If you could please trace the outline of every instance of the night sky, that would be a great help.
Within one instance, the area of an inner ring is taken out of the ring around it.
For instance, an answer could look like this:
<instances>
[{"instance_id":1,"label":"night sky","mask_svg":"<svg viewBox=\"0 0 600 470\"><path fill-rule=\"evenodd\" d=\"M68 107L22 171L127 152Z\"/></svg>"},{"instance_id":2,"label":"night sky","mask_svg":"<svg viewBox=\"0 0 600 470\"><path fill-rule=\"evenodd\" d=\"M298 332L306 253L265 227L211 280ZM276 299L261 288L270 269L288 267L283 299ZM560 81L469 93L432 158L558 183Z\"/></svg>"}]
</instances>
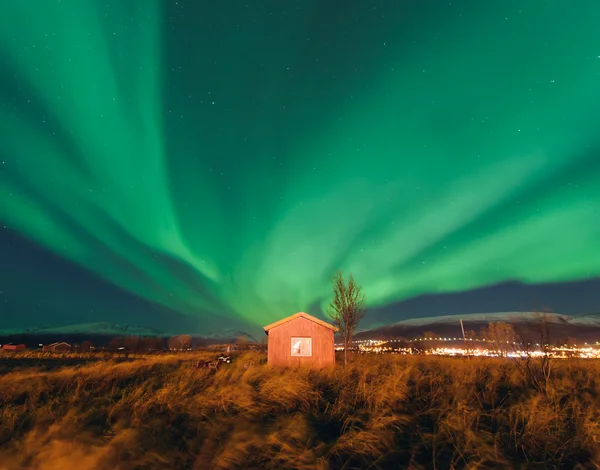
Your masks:
<instances>
[{"instance_id":1,"label":"night sky","mask_svg":"<svg viewBox=\"0 0 600 470\"><path fill-rule=\"evenodd\" d=\"M547 308L563 313L600 312L600 2L579 0L570 8L558 0L452 1L290 1L229 2L133 0L4 0L0 6L0 328L107 321L145 325L169 331L259 327L301 309L318 315L330 298L330 277L338 270L353 274L366 293L369 309L365 326L415 317L459 313Z\"/></svg>"}]
</instances>

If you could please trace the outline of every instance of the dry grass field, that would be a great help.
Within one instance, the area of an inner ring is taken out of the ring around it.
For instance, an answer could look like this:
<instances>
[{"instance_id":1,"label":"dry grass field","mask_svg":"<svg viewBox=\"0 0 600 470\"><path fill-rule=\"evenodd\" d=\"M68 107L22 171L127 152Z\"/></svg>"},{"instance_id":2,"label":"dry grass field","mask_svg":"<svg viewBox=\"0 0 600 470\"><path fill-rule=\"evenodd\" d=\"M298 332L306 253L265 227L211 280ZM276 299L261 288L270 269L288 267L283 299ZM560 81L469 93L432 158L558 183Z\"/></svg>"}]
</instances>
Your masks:
<instances>
[{"instance_id":1,"label":"dry grass field","mask_svg":"<svg viewBox=\"0 0 600 470\"><path fill-rule=\"evenodd\" d=\"M95 362L74 362L63 356L63 366L45 370L38 362L24 361L0 374L0 470L33 469L52 470L73 469L215 469L258 468L263 469L452 468L600 468L600 362L562 361L552 365L551 376L543 389L511 360L491 359L470 360L434 357L365 355L354 358L348 367L325 371L272 369L266 366L264 354L243 353L216 371L194 369L193 363L209 353L137 356L124 361L107 357Z\"/></svg>"}]
</instances>

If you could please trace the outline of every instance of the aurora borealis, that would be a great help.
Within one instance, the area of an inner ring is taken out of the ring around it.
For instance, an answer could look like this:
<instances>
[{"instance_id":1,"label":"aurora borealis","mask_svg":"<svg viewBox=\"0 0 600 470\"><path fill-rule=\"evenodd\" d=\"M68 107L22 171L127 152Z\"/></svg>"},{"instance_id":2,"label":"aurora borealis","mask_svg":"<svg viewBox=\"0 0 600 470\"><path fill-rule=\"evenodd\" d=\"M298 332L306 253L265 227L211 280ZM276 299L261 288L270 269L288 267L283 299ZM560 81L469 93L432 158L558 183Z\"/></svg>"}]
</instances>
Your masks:
<instances>
[{"instance_id":1,"label":"aurora borealis","mask_svg":"<svg viewBox=\"0 0 600 470\"><path fill-rule=\"evenodd\" d=\"M449 2L398 1L378 2L261 1L251 5L222 2L135 0L6 0L0 7L0 214L2 226L130 293L201 321L209 317L260 326L297 310L312 311L330 301L330 276L337 270L353 274L366 291L368 307L377 308L426 294L459 292L514 280L529 284L588 280L600 276L600 4L594 0L581 0L572 9L557 1Z\"/></svg>"}]
</instances>

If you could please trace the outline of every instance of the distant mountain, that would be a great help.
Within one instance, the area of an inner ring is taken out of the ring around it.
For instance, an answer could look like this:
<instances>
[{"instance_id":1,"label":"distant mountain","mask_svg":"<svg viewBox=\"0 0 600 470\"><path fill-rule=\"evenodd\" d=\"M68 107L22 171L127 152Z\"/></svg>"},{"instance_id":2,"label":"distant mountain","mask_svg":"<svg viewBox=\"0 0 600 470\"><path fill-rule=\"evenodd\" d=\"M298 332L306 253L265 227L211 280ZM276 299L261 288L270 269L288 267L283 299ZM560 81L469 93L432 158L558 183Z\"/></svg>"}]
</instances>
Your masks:
<instances>
[{"instance_id":1,"label":"distant mountain","mask_svg":"<svg viewBox=\"0 0 600 470\"><path fill-rule=\"evenodd\" d=\"M483 322L487 323L500 321L512 323L519 322L528 322L535 321L540 314L532 312L501 312L495 313L452 315L432 317L418 318L406 320L395 323L389 326L414 326L453 323L459 322L461 319L464 323L479 323ZM572 316L552 313L545 314L547 320L554 323L564 323L582 325L589 325L600 326L600 317L596 316Z\"/></svg>"},{"instance_id":2,"label":"distant mountain","mask_svg":"<svg viewBox=\"0 0 600 470\"><path fill-rule=\"evenodd\" d=\"M0 343L9 341L30 344L44 343L57 341L78 342L86 340L101 344L107 343L111 338L127 336L152 337L169 337L175 334L167 333L151 328L139 326L104 322L99 322L53 327L42 327L0 330ZM252 335L239 331L226 329L221 331L204 334L190 334L195 338L208 344L215 343L230 343L244 337L248 342L258 342Z\"/></svg>"},{"instance_id":3,"label":"distant mountain","mask_svg":"<svg viewBox=\"0 0 600 470\"><path fill-rule=\"evenodd\" d=\"M74 335L78 334L112 336L168 336L168 334L155 329L145 327L101 322L99 323L88 323L55 327L42 327L4 330L0 330L0 336L19 335L50 335L54 334L61 335Z\"/></svg>"},{"instance_id":4,"label":"distant mountain","mask_svg":"<svg viewBox=\"0 0 600 470\"><path fill-rule=\"evenodd\" d=\"M360 332L355 335L355 339L398 338L409 338L420 337L426 332L432 332L441 336L462 337L460 322L462 320L465 330L473 330L477 332L490 323L499 321L512 324L517 329L524 330L533 329L537 323L540 314L532 312L501 312L497 313L453 315L410 319ZM593 342L600 341L600 315L588 315L574 316L552 313L545 314L551 338L560 339L572 337L582 341Z\"/></svg>"},{"instance_id":5,"label":"distant mountain","mask_svg":"<svg viewBox=\"0 0 600 470\"><path fill-rule=\"evenodd\" d=\"M218 340L221 339L235 340L241 338L243 338L250 342L258 342L255 337L247 333L235 330L226 329L219 332L210 332L205 334L197 335L199 337L206 339Z\"/></svg>"}]
</instances>

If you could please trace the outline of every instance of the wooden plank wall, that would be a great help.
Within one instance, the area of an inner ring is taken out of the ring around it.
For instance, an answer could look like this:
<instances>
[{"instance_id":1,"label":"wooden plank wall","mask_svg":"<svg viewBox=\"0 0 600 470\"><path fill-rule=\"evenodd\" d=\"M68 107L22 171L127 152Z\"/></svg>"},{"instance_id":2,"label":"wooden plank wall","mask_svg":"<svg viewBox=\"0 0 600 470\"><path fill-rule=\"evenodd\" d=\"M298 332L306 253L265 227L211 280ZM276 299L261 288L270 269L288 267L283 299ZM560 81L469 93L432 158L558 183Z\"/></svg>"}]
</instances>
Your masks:
<instances>
[{"instance_id":1,"label":"wooden plank wall","mask_svg":"<svg viewBox=\"0 0 600 470\"><path fill-rule=\"evenodd\" d=\"M268 363L272 365L291 366L307 366L319 368L331 366L335 365L334 338L334 332L330 329L317 324L305 318L300 317L285 323L270 330L268 336ZM299 357L291 355L291 337L308 337L312 338L312 357Z\"/></svg>"}]
</instances>

